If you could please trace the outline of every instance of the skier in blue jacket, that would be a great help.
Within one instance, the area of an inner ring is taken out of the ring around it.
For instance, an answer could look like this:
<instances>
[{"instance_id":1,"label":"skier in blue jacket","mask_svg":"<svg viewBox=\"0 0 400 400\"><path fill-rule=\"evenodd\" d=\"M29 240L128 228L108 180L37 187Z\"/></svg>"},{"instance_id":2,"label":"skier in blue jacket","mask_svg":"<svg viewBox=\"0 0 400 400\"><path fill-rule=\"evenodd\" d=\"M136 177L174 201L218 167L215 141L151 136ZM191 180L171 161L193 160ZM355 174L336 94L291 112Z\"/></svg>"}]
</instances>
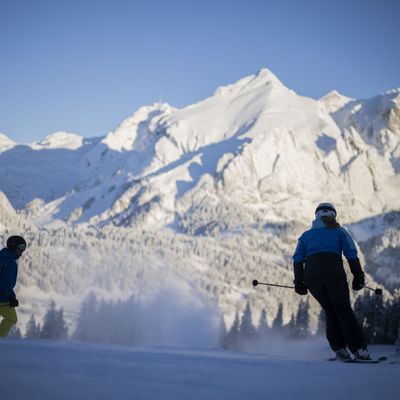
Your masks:
<instances>
[{"instance_id":1,"label":"skier in blue jacket","mask_svg":"<svg viewBox=\"0 0 400 400\"><path fill-rule=\"evenodd\" d=\"M12 327L17 321L17 315L15 309L19 304L14 289L17 280L18 268L17 260L21 257L26 248L26 241L20 236L10 236L7 241L7 247L2 249L0 252L0 317L2 317L0 325L0 337L6 337Z\"/></svg>"},{"instance_id":2,"label":"skier in blue jacket","mask_svg":"<svg viewBox=\"0 0 400 400\"><path fill-rule=\"evenodd\" d=\"M297 246L293 256L295 292L303 296L309 291L325 311L326 319L326 335L331 348L339 359L349 359L350 355L347 348L352 352L357 359L370 359L365 339L361 328L356 319L351 306L348 285L342 259L342 252L346 258L353 276L352 286L353 290L361 290L365 284L364 272L361 267L354 241L346 230L340 226L336 219L336 208L330 203L320 203L315 212L316 217L311 228L303 233L298 240Z\"/></svg>"}]
</instances>

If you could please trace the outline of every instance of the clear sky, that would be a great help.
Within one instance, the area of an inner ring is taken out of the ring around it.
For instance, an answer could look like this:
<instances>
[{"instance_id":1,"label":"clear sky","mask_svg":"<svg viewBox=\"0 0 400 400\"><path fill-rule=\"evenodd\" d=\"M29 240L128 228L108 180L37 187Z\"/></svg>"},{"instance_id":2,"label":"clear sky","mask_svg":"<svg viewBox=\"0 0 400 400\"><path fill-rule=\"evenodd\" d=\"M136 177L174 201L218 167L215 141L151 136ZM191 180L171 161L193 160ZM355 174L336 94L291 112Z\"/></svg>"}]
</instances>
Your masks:
<instances>
[{"instance_id":1,"label":"clear sky","mask_svg":"<svg viewBox=\"0 0 400 400\"><path fill-rule=\"evenodd\" d=\"M88 137L105 135L142 105L152 104L160 99L178 108L194 103L211 95L218 86L231 83L264 67L269 68L289 87L302 95L318 98L334 89L349 97L366 98L400 86L400 0L129 0L0 0L0 131L19 143L31 142L59 130L69 131Z\"/></svg>"}]
</instances>

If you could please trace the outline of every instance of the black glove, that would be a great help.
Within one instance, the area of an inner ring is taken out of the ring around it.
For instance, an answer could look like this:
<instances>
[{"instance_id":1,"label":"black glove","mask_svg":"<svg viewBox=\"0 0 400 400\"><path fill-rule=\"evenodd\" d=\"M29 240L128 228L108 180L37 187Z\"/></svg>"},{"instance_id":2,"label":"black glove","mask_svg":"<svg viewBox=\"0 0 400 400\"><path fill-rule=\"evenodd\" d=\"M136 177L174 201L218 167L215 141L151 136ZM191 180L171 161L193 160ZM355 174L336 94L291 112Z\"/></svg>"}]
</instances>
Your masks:
<instances>
[{"instance_id":1,"label":"black glove","mask_svg":"<svg viewBox=\"0 0 400 400\"><path fill-rule=\"evenodd\" d=\"M360 272L354 275L352 283L352 286L353 290L357 291L362 289L365 285L365 275L363 271Z\"/></svg>"},{"instance_id":2,"label":"black glove","mask_svg":"<svg viewBox=\"0 0 400 400\"><path fill-rule=\"evenodd\" d=\"M304 282L299 282L295 280L294 282L295 286L295 292L300 295L307 295L308 293L307 287L305 286Z\"/></svg>"},{"instance_id":3,"label":"black glove","mask_svg":"<svg viewBox=\"0 0 400 400\"><path fill-rule=\"evenodd\" d=\"M365 285L365 275L361 267L360 262L358 258L354 259L348 261L351 271L353 275L352 288L357 291L362 289Z\"/></svg>"},{"instance_id":4,"label":"black glove","mask_svg":"<svg viewBox=\"0 0 400 400\"><path fill-rule=\"evenodd\" d=\"M9 306L14 308L19 306L19 302L16 298L12 298L9 302Z\"/></svg>"},{"instance_id":5,"label":"black glove","mask_svg":"<svg viewBox=\"0 0 400 400\"><path fill-rule=\"evenodd\" d=\"M295 285L295 292L300 295L306 295L308 292L307 288L304 283L303 279L304 271L304 267L303 263L295 263L293 264L294 268L294 274L295 278L293 282Z\"/></svg>"}]
</instances>

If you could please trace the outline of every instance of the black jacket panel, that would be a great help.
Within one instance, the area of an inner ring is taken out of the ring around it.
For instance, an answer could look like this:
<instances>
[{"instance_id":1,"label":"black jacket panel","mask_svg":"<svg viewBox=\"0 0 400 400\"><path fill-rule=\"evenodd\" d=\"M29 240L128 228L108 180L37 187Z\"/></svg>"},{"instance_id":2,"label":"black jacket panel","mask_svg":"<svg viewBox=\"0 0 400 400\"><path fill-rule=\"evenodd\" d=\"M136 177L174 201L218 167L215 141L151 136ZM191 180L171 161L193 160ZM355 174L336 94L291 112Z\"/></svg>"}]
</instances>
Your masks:
<instances>
[{"instance_id":1,"label":"black jacket panel","mask_svg":"<svg viewBox=\"0 0 400 400\"><path fill-rule=\"evenodd\" d=\"M328 275L346 275L343 265L343 261L341 256L335 253L327 252L323 252L321 253L317 253L307 257L305 261L304 277L304 281L308 281L306 280L317 276Z\"/></svg>"}]
</instances>

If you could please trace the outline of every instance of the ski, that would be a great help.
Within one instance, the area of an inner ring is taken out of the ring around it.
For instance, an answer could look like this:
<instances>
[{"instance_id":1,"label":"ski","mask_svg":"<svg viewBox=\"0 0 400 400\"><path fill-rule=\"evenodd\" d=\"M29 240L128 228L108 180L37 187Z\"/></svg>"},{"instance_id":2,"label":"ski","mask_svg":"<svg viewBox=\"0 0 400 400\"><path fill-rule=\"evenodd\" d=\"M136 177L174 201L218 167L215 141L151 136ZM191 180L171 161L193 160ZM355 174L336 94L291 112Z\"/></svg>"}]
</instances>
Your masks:
<instances>
[{"instance_id":1,"label":"ski","mask_svg":"<svg viewBox=\"0 0 400 400\"><path fill-rule=\"evenodd\" d=\"M376 359L370 359L366 360L356 359L343 360L343 362L347 363L351 363L372 364L376 364L387 360L387 357L380 357Z\"/></svg>"},{"instance_id":2,"label":"ski","mask_svg":"<svg viewBox=\"0 0 400 400\"><path fill-rule=\"evenodd\" d=\"M345 363L351 363L370 364L375 364L388 360L388 358L384 356L382 357L381 357L374 359L363 360L351 358L349 359L340 359L335 357L327 359L327 361L339 361Z\"/></svg>"}]
</instances>

